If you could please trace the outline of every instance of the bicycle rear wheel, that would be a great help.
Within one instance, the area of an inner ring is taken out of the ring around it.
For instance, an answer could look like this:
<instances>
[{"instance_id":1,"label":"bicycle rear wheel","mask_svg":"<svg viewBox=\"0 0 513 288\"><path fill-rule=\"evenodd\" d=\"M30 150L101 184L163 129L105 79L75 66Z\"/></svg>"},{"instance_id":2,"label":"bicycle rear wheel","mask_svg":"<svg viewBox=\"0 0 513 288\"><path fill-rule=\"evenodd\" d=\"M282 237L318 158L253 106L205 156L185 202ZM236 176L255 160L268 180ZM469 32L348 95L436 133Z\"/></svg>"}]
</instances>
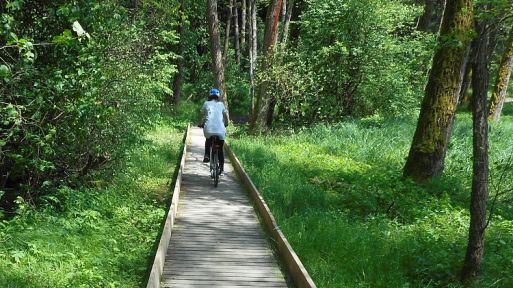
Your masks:
<instances>
[{"instance_id":1,"label":"bicycle rear wheel","mask_svg":"<svg viewBox=\"0 0 513 288\"><path fill-rule=\"evenodd\" d=\"M214 186L216 187L218 186L219 178L219 162L218 151L215 151L215 153L213 153L213 170Z\"/></svg>"}]
</instances>

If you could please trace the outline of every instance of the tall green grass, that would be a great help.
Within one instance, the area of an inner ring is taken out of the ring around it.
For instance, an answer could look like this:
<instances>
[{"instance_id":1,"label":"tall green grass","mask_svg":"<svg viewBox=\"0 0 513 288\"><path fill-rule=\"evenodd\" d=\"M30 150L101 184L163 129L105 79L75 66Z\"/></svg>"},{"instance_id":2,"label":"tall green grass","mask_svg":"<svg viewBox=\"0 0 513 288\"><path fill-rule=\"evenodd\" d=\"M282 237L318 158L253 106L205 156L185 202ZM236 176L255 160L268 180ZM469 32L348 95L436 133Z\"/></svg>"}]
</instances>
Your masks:
<instances>
[{"instance_id":1,"label":"tall green grass","mask_svg":"<svg viewBox=\"0 0 513 288\"><path fill-rule=\"evenodd\" d=\"M459 114L446 163L445 175L425 185L418 185L401 177L402 170L416 124L413 119L386 120L377 118L347 121L334 125L318 125L293 131L280 131L271 136L251 136L240 133L231 139L230 143L270 207L283 231L319 287L459 287L458 279L466 247L471 176L471 120L469 114ZM483 277L478 287L513 287L513 210L503 200L496 209L496 216L488 229ZM511 154L513 145L513 118L509 116L491 127L491 163L493 175L501 174L500 163ZM512 174L506 174L503 183L513 183Z\"/></svg>"},{"instance_id":2,"label":"tall green grass","mask_svg":"<svg viewBox=\"0 0 513 288\"><path fill-rule=\"evenodd\" d=\"M0 287L141 287L145 280L155 245L171 194L170 187L181 150L185 123L190 118L187 114L195 108L186 106L176 108L186 112L172 118L165 116L141 140L134 143L123 159L114 166L92 175L84 184L74 187L62 186L58 191L43 199L37 208L20 201L17 216L10 220L0 222Z\"/></svg>"}]
</instances>

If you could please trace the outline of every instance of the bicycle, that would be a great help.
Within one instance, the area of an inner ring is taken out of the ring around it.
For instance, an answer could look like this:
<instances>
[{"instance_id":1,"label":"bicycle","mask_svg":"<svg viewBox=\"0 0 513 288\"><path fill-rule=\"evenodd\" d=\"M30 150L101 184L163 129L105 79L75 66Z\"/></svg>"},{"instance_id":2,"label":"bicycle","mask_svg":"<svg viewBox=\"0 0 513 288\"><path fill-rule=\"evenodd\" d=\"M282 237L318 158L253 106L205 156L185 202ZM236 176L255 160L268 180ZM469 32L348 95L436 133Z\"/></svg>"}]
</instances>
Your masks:
<instances>
[{"instance_id":1,"label":"bicycle","mask_svg":"<svg viewBox=\"0 0 513 288\"><path fill-rule=\"evenodd\" d=\"M214 187L218 187L219 178L221 171L221 169L219 161L219 149L223 149L220 142L220 138L217 136L211 136L212 142L212 144L210 150L210 170L211 178L214 179Z\"/></svg>"}]
</instances>

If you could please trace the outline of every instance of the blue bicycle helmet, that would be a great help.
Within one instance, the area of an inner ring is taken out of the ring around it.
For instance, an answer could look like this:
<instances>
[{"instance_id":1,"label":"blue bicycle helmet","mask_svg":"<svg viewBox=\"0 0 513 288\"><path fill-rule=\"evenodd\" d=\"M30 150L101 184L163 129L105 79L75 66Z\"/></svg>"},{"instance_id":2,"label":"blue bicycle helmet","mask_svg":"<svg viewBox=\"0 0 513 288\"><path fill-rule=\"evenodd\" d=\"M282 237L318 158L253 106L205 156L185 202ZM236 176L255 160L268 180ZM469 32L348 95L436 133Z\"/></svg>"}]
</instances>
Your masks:
<instances>
[{"instance_id":1,"label":"blue bicycle helmet","mask_svg":"<svg viewBox=\"0 0 513 288\"><path fill-rule=\"evenodd\" d=\"M210 90L209 95L210 96L215 96L219 97L221 93L219 89L215 88L214 88Z\"/></svg>"}]
</instances>

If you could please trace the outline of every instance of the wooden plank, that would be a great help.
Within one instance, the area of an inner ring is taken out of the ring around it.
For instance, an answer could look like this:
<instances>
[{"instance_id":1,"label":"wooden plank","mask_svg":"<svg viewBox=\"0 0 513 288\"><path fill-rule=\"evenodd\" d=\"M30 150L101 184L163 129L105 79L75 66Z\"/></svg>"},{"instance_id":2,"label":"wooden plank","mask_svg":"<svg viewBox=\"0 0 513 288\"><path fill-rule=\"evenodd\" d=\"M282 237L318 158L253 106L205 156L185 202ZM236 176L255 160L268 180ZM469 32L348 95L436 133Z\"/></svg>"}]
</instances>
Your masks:
<instances>
[{"instance_id":1,"label":"wooden plank","mask_svg":"<svg viewBox=\"0 0 513 288\"><path fill-rule=\"evenodd\" d=\"M217 270L217 271L197 269L186 269L182 270L164 270L164 274L166 277L185 276L200 276L207 277L211 278L217 276L217 277L234 276L241 276L240 270L232 271L225 271ZM250 279L255 278L265 278L272 277L276 275L280 275L281 271L259 270L253 270L244 272L244 276Z\"/></svg>"},{"instance_id":2,"label":"wooden plank","mask_svg":"<svg viewBox=\"0 0 513 288\"><path fill-rule=\"evenodd\" d=\"M191 287L192 288L200 287L217 288L236 288L259 287L287 287L282 284L273 286L262 284L259 285L254 283L241 283L235 284L223 282L217 283L216 284L212 283L185 283L181 282L183 283L164 283L162 287L187 288Z\"/></svg>"},{"instance_id":3,"label":"wooden plank","mask_svg":"<svg viewBox=\"0 0 513 288\"><path fill-rule=\"evenodd\" d=\"M226 285L234 285L254 287L286 287L283 282L277 281L248 281L226 280L218 281L214 280L202 279L196 279L192 280L188 279L171 279L169 282L178 286L175 287L183 287L180 285L202 285L200 286L209 285L215 285L217 286L222 285L223 288Z\"/></svg>"}]
</instances>

